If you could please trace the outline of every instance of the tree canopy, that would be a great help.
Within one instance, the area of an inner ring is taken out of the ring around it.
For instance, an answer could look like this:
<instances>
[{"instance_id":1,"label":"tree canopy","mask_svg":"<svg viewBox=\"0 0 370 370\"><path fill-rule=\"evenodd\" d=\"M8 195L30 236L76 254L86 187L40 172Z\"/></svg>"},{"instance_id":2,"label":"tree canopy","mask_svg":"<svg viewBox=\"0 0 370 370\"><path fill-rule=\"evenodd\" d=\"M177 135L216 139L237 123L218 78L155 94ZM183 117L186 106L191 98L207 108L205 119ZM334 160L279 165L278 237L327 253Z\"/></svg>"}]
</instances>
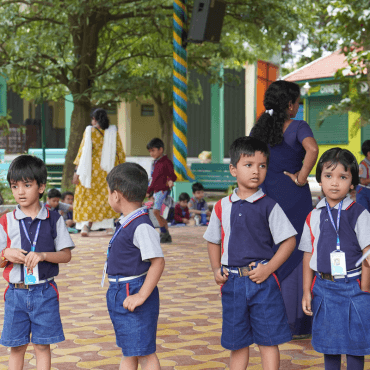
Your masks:
<instances>
[{"instance_id":1,"label":"tree canopy","mask_svg":"<svg viewBox=\"0 0 370 370\"><path fill-rule=\"evenodd\" d=\"M2 0L0 4L0 73L7 76L8 86L26 99L39 99L41 95L48 100L57 100L71 93L75 102L63 184L68 186L73 170L72 162L77 152L85 127L89 124L91 106L113 104L123 100L133 100L141 96L153 98L160 108L162 122L166 130L170 130L172 118L172 30L173 0L111 0L103 2L99 0L52 0L47 1L33 0ZM311 1L307 0L291 0L285 3L278 0L226 0L227 4L221 42L217 44L188 45L188 67L210 76L211 81L217 81L213 67L221 63L230 68L242 68L245 63L267 58L280 52L280 46L295 38L303 23L309 21ZM197 97L196 87L189 86L189 97ZM193 2L188 0L187 6L190 19Z\"/></svg>"}]
</instances>

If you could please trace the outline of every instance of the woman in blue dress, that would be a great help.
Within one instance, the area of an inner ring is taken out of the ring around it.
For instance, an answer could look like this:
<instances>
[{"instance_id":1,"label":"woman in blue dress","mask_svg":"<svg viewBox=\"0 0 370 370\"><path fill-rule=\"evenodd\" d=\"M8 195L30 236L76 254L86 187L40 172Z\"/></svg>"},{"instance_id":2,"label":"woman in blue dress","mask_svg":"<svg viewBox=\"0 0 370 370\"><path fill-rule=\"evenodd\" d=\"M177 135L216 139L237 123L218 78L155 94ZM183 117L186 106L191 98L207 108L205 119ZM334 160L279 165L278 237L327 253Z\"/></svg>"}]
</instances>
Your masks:
<instances>
[{"instance_id":1,"label":"woman in blue dress","mask_svg":"<svg viewBox=\"0 0 370 370\"><path fill-rule=\"evenodd\" d=\"M311 129L306 121L293 119L298 112L300 96L300 87L294 83L281 80L272 83L265 93L264 104L266 111L259 118L252 131L251 135L267 143L270 148L270 159L266 178L262 187L265 193L276 201L282 208L298 233L296 237L296 248L288 260L277 271L291 329L294 336L301 336L311 333L311 318L303 314L302 306L302 263L303 253L298 248L305 220L312 208L312 200L307 178L317 160L318 148Z\"/></svg>"}]
</instances>

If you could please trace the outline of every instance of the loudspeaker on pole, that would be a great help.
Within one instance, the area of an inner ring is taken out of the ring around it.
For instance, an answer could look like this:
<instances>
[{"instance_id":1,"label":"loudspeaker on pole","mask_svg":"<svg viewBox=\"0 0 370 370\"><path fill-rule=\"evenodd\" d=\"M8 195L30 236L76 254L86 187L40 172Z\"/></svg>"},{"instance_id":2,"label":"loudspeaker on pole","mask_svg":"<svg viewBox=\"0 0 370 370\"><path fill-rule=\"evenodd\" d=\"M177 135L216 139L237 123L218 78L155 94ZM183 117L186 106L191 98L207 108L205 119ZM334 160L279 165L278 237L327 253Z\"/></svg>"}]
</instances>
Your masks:
<instances>
[{"instance_id":1,"label":"loudspeaker on pole","mask_svg":"<svg viewBox=\"0 0 370 370\"><path fill-rule=\"evenodd\" d=\"M195 43L201 43L206 41L211 42L219 42L226 8L226 3L222 0L195 0L194 3L192 15L187 41Z\"/></svg>"}]
</instances>

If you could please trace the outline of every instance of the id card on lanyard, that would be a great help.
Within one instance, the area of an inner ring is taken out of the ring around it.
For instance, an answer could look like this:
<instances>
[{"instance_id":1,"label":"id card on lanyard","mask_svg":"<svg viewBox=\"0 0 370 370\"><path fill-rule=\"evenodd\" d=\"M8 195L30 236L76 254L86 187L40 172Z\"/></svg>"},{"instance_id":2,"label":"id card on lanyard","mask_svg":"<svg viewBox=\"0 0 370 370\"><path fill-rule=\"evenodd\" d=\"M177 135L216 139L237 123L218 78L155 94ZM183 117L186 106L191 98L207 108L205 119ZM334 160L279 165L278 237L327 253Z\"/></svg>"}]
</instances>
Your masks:
<instances>
[{"instance_id":1,"label":"id card on lanyard","mask_svg":"<svg viewBox=\"0 0 370 370\"><path fill-rule=\"evenodd\" d=\"M27 285L38 284L39 282L39 274L38 265L37 265L32 269L27 268L29 267L24 266L24 284ZM30 238L28 233L23 219L20 221L22 225L26 238L27 238L31 245L31 252L35 252L37 241L39 234L41 224L41 220L39 220L35 236L33 242L31 242Z\"/></svg>"},{"instance_id":2,"label":"id card on lanyard","mask_svg":"<svg viewBox=\"0 0 370 370\"><path fill-rule=\"evenodd\" d=\"M343 203L343 199L339 204L338 209L337 221L337 225L335 225L333 217L330 208L329 204L326 202L327 211L332 224L337 235L336 250L330 253L331 275L335 276L342 275L347 275L346 264L346 260L345 253L340 250L340 246L339 231L341 212Z\"/></svg>"},{"instance_id":3,"label":"id card on lanyard","mask_svg":"<svg viewBox=\"0 0 370 370\"><path fill-rule=\"evenodd\" d=\"M122 223L122 224L119 228L114 234L109 243L107 251L107 257L104 266L101 282L101 288L102 286L103 288L107 270L109 253L113 243L122 228L126 227L128 224L136 218L148 213L146 209L140 209L140 210L136 212L130 217Z\"/></svg>"}]
</instances>

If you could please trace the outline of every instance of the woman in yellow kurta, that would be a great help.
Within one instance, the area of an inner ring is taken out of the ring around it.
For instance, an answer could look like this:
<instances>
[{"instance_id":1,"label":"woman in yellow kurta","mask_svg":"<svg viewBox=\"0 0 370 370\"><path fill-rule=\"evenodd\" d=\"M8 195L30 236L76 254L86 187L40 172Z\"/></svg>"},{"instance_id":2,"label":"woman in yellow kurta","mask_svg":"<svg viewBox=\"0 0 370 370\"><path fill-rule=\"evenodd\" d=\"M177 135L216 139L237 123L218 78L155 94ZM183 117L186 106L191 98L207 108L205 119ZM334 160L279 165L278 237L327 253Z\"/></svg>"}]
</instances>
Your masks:
<instances>
[{"instance_id":1,"label":"woman in yellow kurta","mask_svg":"<svg viewBox=\"0 0 370 370\"><path fill-rule=\"evenodd\" d=\"M86 138L86 129L77 156L74 162L76 166L75 174L73 182L77 184L75 191L73 209L73 218L78 223L83 222L81 236L87 236L93 222L100 222L107 219L118 218L120 215L114 212L110 206L108 200L108 188L106 180L107 172L101 168L101 162L105 131L109 126L109 121L105 110L98 109L93 112L92 117L91 140L92 145L91 176L91 187L89 188L82 185L76 172L81 159ZM115 166L125 161L125 155L119 135L117 130L116 137L116 147ZM113 227L113 221L110 226Z\"/></svg>"}]
</instances>

